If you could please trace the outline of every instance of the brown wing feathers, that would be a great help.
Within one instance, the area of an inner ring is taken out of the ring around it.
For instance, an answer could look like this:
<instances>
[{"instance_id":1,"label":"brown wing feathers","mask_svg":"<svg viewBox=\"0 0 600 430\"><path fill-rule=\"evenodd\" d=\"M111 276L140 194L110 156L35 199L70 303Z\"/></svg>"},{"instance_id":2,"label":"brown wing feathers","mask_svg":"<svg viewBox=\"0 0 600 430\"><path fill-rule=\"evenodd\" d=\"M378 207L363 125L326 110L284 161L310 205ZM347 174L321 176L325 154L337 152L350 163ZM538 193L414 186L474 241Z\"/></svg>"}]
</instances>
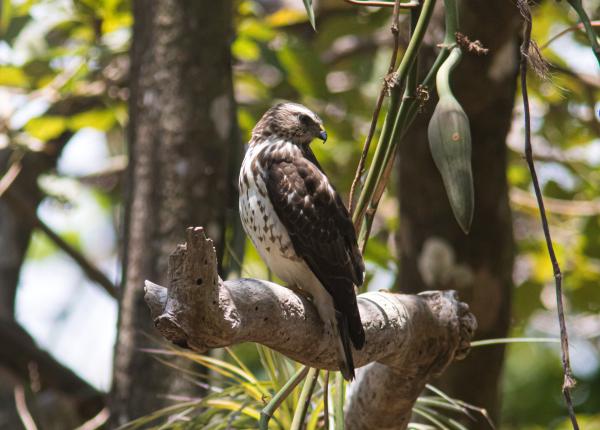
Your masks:
<instances>
[{"instance_id":1,"label":"brown wing feathers","mask_svg":"<svg viewBox=\"0 0 600 430\"><path fill-rule=\"evenodd\" d=\"M297 255L304 259L309 267L331 295L336 309L341 315L347 326L350 338L355 348L360 349L364 344L364 333L358 309L353 285L362 286L364 265L356 244L356 238L353 226L348 213L339 196L334 189L332 193L318 164L305 158L285 158L272 157L265 168L267 173L266 182L269 197L281 221L287 230Z\"/></svg>"}]
</instances>

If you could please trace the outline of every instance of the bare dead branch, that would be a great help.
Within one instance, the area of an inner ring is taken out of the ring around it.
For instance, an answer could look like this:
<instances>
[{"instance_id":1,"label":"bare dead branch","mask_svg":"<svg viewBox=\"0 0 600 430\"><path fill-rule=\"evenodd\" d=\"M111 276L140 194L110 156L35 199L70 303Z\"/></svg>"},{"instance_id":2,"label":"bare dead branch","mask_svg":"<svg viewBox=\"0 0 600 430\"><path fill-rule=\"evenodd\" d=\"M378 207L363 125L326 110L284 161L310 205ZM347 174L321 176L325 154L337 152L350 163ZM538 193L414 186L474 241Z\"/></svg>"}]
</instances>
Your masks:
<instances>
[{"instance_id":1,"label":"bare dead branch","mask_svg":"<svg viewBox=\"0 0 600 430\"><path fill-rule=\"evenodd\" d=\"M568 33L576 30L585 31L584 23L579 23L574 25L566 28L561 31L552 37L539 47L541 48L539 49L544 50L554 41ZM591 21L591 27L600 27L600 20Z\"/></svg>"},{"instance_id":2,"label":"bare dead branch","mask_svg":"<svg viewBox=\"0 0 600 430\"><path fill-rule=\"evenodd\" d=\"M73 259L76 264L80 267L89 279L95 282L105 290L110 295L116 299L118 296L118 290L114 284L110 281L106 275L97 268L83 255L63 239L39 218L34 208L29 206L26 200L16 192L9 188L5 192L3 196L15 210L19 212L32 226L39 229L60 249Z\"/></svg>"},{"instance_id":3,"label":"bare dead branch","mask_svg":"<svg viewBox=\"0 0 600 430\"><path fill-rule=\"evenodd\" d=\"M586 201L578 200L567 200L545 197L545 203L547 211L552 213L569 216L577 217L594 216L600 214L600 200L590 200ZM513 204L532 210L538 210L537 202L533 194L513 186L510 190L510 199Z\"/></svg>"},{"instance_id":4,"label":"bare dead branch","mask_svg":"<svg viewBox=\"0 0 600 430\"><path fill-rule=\"evenodd\" d=\"M0 319L0 342L3 346L0 350L0 365L7 370L23 384L31 387L32 391L36 392L51 389L62 393L77 403L79 412L83 418L91 418L103 407L105 402L104 395L63 365L59 363L48 353L37 346L32 338L17 322L12 320Z\"/></svg>"},{"instance_id":5,"label":"bare dead branch","mask_svg":"<svg viewBox=\"0 0 600 430\"><path fill-rule=\"evenodd\" d=\"M490 49L485 48L480 40L471 41L468 36L460 32L455 33L456 40L459 45L464 48L465 51L473 53L477 55L487 55Z\"/></svg>"},{"instance_id":6,"label":"bare dead branch","mask_svg":"<svg viewBox=\"0 0 600 430\"><path fill-rule=\"evenodd\" d=\"M223 347L245 342L257 342L278 351L307 366L331 370L338 370L335 350L311 301L280 285L255 279L242 279L224 282L218 277L216 255L212 241L206 238L202 228L190 228L187 232L187 241L172 254L169 263L169 289L146 281L146 299L156 326L163 336L175 344L202 352L212 348ZM366 344L362 350L353 352L357 367L372 363L360 372L359 377L353 387L356 392L347 416L348 426L353 429L380 428L371 424L387 418L374 416L381 415L379 408L369 404L375 387L389 393L385 415L399 421L409 419L412 405L429 378L439 374L455 359L461 359L467 354L476 323L466 304L459 302L453 291L435 292L412 295L393 294L386 292L371 292L359 295L358 303L366 335Z\"/></svg>"}]
</instances>

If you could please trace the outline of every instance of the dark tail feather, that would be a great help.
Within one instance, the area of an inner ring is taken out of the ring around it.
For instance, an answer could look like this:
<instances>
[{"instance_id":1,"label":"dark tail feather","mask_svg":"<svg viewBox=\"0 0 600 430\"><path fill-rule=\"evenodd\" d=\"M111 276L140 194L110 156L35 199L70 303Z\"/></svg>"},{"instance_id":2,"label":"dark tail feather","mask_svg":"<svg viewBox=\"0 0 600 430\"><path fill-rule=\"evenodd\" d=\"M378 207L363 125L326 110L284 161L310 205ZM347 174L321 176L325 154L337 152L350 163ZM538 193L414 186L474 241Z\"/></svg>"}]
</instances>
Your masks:
<instances>
[{"instance_id":1,"label":"dark tail feather","mask_svg":"<svg viewBox=\"0 0 600 430\"><path fill-rule=\"evenodd\" d=\"M350 331L349 329L348 318L338 311L336 311L336 316L340 342L343 350L343 357L339 356L340 363L339 364L341 372L345 380L351 381L355 376L355 371L352 353Z\"/></svg>"},{"instance_id":2,"label":"dark tail feather","mask_svg":"<svg viewBox=\"0 0 600 430\"><path fill-rule=\"evenodd\" d=\"M364 330L356 302L356 298L354 297L353 311L346 318L348 326L349 334L355 349L360 350L362 349L365 343L365 334Z\"/></svg>"}]
</instances>

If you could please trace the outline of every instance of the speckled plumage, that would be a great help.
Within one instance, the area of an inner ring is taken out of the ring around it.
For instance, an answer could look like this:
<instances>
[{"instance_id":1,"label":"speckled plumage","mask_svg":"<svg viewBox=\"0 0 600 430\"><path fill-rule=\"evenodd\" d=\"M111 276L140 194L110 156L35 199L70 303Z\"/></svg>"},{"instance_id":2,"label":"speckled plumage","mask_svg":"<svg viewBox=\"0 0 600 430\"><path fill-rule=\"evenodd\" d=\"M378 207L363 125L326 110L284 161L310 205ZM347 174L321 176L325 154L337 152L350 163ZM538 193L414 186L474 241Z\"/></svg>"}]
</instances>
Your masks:
<instances>
[{"instance_id":1,"label":"speckled plumage","mask_svg":"<svg viewBox=\"0 0 600 430\"><path fill-rule=\"evenodd\" d=\"M240 212L243 226L263 259L273 272L291 288L301 290L312 298L329 333L338 339L340 366L345 377L350 380L354 375L354 368L349 341L359 350L364 345L364 333L356 301L354 286L360 286L363 281L364 264L356 243L355 232L347 210L311 151L310 142L319 135L326 139L320 118L303 106L290 103L275 106L266 112L254 129L240 172Z\"/></svg>"}]
</instances>

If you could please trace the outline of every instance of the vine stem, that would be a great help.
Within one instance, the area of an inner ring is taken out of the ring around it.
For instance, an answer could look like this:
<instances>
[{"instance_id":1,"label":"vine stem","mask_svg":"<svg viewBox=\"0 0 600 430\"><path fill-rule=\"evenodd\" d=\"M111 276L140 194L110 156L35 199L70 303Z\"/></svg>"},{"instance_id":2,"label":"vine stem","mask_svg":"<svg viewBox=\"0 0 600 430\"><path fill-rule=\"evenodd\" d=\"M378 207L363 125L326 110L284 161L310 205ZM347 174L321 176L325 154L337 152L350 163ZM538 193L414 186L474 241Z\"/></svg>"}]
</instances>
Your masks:
<instances>
[{"instance_id":1,"label":"vine stem","mask_svg":"<svg viewBox=\"0 0 600 430\"><path fill-rule=\"evenodd\" d=\"M387 185L391 172L395 155L399 146L394 137L394 129L392 128L389 140L392 144L388 145L383 156L382 169L379 173L375 187L371 196L369 206L366 211L359 233L358 242L361 253L365 252L367 242L378 205ZM404 123L410 105L416 98L417 77L418 65L418 56L408 72L403 98L398 111L397 118L401 118L401 123ZM421 12L421 8L410 11L410 34L412 37ZM397 119L394 124L398 123ZM386 136L388 131L386 128Z\"/></svg>"},{"instance_id":2,"label":"vine stem","mask_svg":"<svg viewBox=\"0 0 600 430\"><path fill-rule=\"evenodd\" d=\"M380 112L386 92L388 88L388 78L393 73L396 64L399 47L399 22L400 0L395 0L392 21L390 29L394 39L394 46L386 78L385 78L380 91L373 114L369 130L356 171L351 187L349 195L348 207L349 213L353 214L354 197L359 180L364 173L366 161L370 147L371 142L374 135Z\"/></svg>"},{"instance_id":3,"label":"vine stem","mask_svg":"<svg viewBox=\"0 0 600 430\"><path fill-rule=\"evenodd\" d=\"M408 49L396 73L400 82L393 89L392 98L378 147L374 155L372 165L357 207L361 209L353 215L353 219L358 235L359 249L364 253L378 205L389 180L394 160L402 138L418 112L418 102L416 82L417 48L414 59L410 59ZM426 88L433 79L456 43L456 33L458 29L458 8L455 0L445 0L445 35L441 50L434 64L421 84L421 88ZM422 15L420 9L411 10L411 31L414 36L418 36L424 22L429 23L431 10L428 9L429 4L424 4ZM363 198L368 198L367 207L363 208L361 204ZM399 94L404 89L404 94L401 104ZM402 69L403 63L407 69ZM368 186L373 183L371 190ZM406 80L406 87L402 84Z\"/></svg>"},{"instance_id":4,"label":"vine stem","mask_svg":"<svg viewBox=\"0 0 600 430\"><path fill-rule=\"evenodd\" d=\"M572 403L570 390L575 384L570 365L568 335L565 320L562 293L562 273L554 249L541 190L537 176L533 156L531 141L530 111L527 84L527 67L529 51L531 42L532 18L527 0L518 0L517 4L525 23L523 34L523 40L520 51L520 75L524 114L525 138L525 157L531 176L538 205L543 231L550 260L552 264L555 283L555 289L557 305L557 309L560 332L562 359L562 364L564 375L562 390L573 429L580 430Z\"/></svg>"},{"instance_id":5,"label":"vine stem","mask_svg":"<svg viewBox=\"0 0 600 430\"><path fill-rule=\"evenodd\" d=\"M306 414L310 405L310 401L319 375L319 369L314 368L310 368L306 377L306 379L298 401L291 425L290 430L300 430L303 428Z\"/></svg>"},{"instance_id":6,"label":"vine stem","mask_svg":"<svg viewBox=\"0 0 600 430\"><path fill-rule=\"evenodd\" d=\"M394 75L391 91L391 98L390 105L376 151L368 173L364 186L361 191L357 204L352 213L353 222L356 230L358 231L361 225L377 184L380 173L383 168L384 156L388 147L395 143L391 138L392 132L399 110L401 96L408 73L414 63L432 14L435 0L425 0L422 7L422 11L412 36L409 42L403 57Z\"/></svg>"},{"instance_id":7,"label":"vine stem","mask_svg":"<svg viewBox=\"0 0 600 430\"><path fill-rule=\"evenodd\" d=\"M578 30L585 30L584 22L580 22L561 31L550 38L543 44L539 46L540 50L544 50L552 43L556 40L569 33ZM595 21L590 21L590 25L592 28L596 27L600 27L600 19Z\"/></svg>"},{"instance_id":8,"label":"vine stem","mask_svg":"<svg viewBox=\"0 0 600 430\"><path fill-rule=\"evenodd\" d=\"M375 1L365 0L343 0L347 3L358 6L384 7L391 7L398 8L397 4L399 4L399 8L404 9L409 9L418 7L420 3L419 0L410 1L406 3L400 3L396 0L393 4L391 1L381 1L373 0Z\"/></svg>"},{"instance_id":9,"label":"vine stem","mask_svg":"<svg viewBox=\"0 0 600 430\"><path fill-rule=\"evenodd\" d=\"M576 12L578 15L584 27L593 52L596 58L599 65L600 65L600 44L599 44L593 27L588 16L583 7L581 0L566 0Z\"/></svg>"}]
</instances>

